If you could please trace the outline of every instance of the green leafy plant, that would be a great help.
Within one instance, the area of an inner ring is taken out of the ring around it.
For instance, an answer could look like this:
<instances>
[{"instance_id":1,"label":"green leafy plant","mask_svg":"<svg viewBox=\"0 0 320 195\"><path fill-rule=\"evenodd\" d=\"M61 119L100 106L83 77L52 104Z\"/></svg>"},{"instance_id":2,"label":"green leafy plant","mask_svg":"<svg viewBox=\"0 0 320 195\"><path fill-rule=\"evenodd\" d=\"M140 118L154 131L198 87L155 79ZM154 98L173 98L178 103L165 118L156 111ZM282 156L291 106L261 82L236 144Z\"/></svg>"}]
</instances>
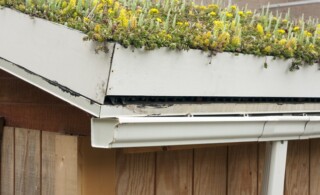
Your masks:
<instances>
[{"instance_id":1,"label":"green leafy plant","mask_svg":"<svg viewBox=\"0 0 320 195\"><path fill-rule=\"evenodd\" d=\"M234 5L224 6L214 3L206 6L183 0L165 0L153 2L146 0L32 0L0 0L0 5L13 8L28 14L62 24L81 31L87 34L86 40L94 40L102 43L96 50L103 50L106 42L117 42L125 47L132 46L149 50L162 47L179 50L188 49L199 49L213 53L222 52L232 52L264 56L268 55L283 59L293 59L291 70L295 70L306 64L313 64L319 62L320 54L320 25L316 19L305 21L303 16L297 20L291 20L289 11L283 18L281 14L274 15L267 7L259 13L244 8L242 9Z\"/></svg>"}]
</instances>

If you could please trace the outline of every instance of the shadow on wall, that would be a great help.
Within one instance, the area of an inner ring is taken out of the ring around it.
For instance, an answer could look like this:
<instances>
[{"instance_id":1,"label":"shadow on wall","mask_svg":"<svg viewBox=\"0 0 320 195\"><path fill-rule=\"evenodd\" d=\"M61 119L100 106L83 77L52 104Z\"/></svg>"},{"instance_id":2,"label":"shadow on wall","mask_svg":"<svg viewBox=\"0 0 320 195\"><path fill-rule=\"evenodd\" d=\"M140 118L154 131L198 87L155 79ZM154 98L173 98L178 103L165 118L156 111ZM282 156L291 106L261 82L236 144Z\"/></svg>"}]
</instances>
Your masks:
<instances>
[{"instance_id":1,"label":"shadow on wall","mask_svg":"<svg viewBox=\"0 0 320 195\"><path fill-rule=\"evenodd\" d=\"M320 18L320 3L316 3L318 4L313 4L294 6L290 7L291 13L293 17L300 17L303 13L307 20L310 16L314 18ZM293 2L302 1L300 0L231 0L232 4L236 4L240 7L244 7L247 5L249 9L259 9L264 5L268 5L268 3L273 4L275 4ZM210 4L213 0L194 0L198 3ZM286 13L288 9L287 7L285 8L277 9L273 9L274 11L279 10L277 11L282 12ZM224 1L228 2L228 0Z\"/></svg>"}]
</instances>

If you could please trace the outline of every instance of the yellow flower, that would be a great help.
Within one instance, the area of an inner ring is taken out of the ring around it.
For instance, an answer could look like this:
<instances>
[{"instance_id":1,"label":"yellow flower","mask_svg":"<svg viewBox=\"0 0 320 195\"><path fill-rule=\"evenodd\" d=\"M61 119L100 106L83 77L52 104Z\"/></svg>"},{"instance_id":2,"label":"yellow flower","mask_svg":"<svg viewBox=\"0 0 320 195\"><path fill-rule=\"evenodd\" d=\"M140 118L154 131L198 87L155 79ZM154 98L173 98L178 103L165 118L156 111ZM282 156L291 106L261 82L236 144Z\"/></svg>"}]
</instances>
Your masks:
<instances>
[{"instance_id":1,"label":"yellow flower","mask_svg":"<svg viewBox=\"0 0 320 195\"><path fill-rule=\"evenodd\" d=\"M107 0L107 5L110 6L113 4L113 0Z\"/></svg>"},{"instance_id":2,"label":"yellow flower","mask_svg":"<svg viewBox=\"0 0 320 195\"><path fill-rule=\"evenodd\" d=\"M279 42L279 44L283 46L284 45L288 42L287 41L286 39L281 39Z\"/></svg>"},{"instance_id":3,"label":"yellow flower","mask_svg":"<svg viewBox=\"0 0 320 195\"><path fill-rule=\"evenodd\" d=\"M295 26L293 29L294 32L296 32L300 30L300 27L299 26Z\"/></svg>"},{"instance_id":4,"label":"yellow flower","mask_svg":"<svg viewBox=\"0 0 320 195\"><path fill-rule=\"evenodd\" d=\"M195 42L196 40L197 42L201 40L201 36L199 35L198 34L195 38Z\"/></svg>"},{"instance_id":5,"label":"yellow flower","mask_svg":"<svg viewBox=\"0 0 320 195\"><path fill-rule=\"evenodd\" d=\"M229 43L230 41L230 34L227 32L222 32L224 33L220 34L217 40L218 43L221 44L225 45Z\"/></svg>"},{"instance_id":6,"label":"yellow flower","mask_svg":"<svg viewBox=\"0 0 320 195\"><path fill-rule=\"evenodd\" d=\"M177 25L182 26L184 24L181 22L177 22Z\"/></svg>"},{"instance_id":7,"label":"yellow flower","mask_svg":"<svg viewBox=\"0 0 320 195\"><path fill-rule=\"evenodd\" d=\"M283 19L282 22L282 23L287 24L288 22L288 20L287 19Z\"/></svg>"},{"instance_id":8,"label":"yellow flower","mask_svg":"<svg viewBox=\"0 0 320 195\"><path fill-rule=\"evenodd\" d=\"M206 38L210 38L212 34L211 33L209 30L208 32L204 34L205 39Z\"/></svg>"},{"instance_id":9,"label":"yellow flower","mask_svg":"<svg viewBox=\"0 0 320 195\"><path fill-rule=\"evenodd\" d=\"M227 12L226 15L228 18L232 18L233 16L233 14L229 12Z\"/></svg>"},{"instance_id":10,"label":"yellow flower","mask_svg":"<svg viewBox=\"0 0 320 195\"><path fill-rule=\"evenodd\" d=\"M210 40L209 39L205 39L204 41L204 45L207 46L209 46L210 42Z\"/></svg>"},{"instance_id":11,"label":"yellow flower","mask_svg":"<svg viewBox=\"0 0 320 195\"><path fill-rule=\"evenodd\" d=\"M296 38L292 38L288 40L286 47L296 49L297 45L297 39Z\"/></svg>"},{"instance_id":12,"label":"yellow flower","mask_svg":"<svg viewBox=\"0 0 320 195\"><path fill-rule=\"evenodd\" d=\"M127 11L125 9L121 9L120 12L118 19L120 21L120 25L124 27L128 27L129 21L127 17Z\"/></svg>"},{"instance_id":13,"label":"yellow flower","mask_svg":"<svg viewBox=\"0 0 320 195\"><path fill-rule=\"evenodd\" d=\"M311 32L305 31L304 30L304 35L308 37L312 37L313 34Z\"/></svg>"},{"instance_id":14,"label":"yellow flower","mask_svg":"<svg viewBox=\"0 0 320 195\"><path fill-rule=\"evenodd\" d=\"M268 46L264 48L264 51L267 53L271 53L272 51L272 47L270 46Z\"/></svg>"},{"instance_id":15,"label":"yellow flower","mask_svg":"<svg viewBox=\"0 0 320 195\"><path fill-rule=\"evenodd\" d=\"M231 41L231 43L232 45L237 47L241 45L241 38L238 36L234 36Z\"/></svg>"},{"instance_id":16,"label":"yellow flower","mask_svg":"<svg viewBox=\"0 0 320 195\"><path fill-rule=\"evenodd\" d=\"M101 29L101 25L100 24L96 24L94 28L94 32L99 33L100 33Z\"/></svg>"},{"instance_id":17,"label":"yellow flower","mask_svg":"<svg viewBox=\"0 0 320 195\"><path fill-rule=\"evenodd\" d=\"M90 19L86 17L84 17L83 20L84 23L89 23L90 21Z\"/></svg>"},{"instance_id":18,"label":"yellow flower","mask_svg":"<svg viewBox=\"0 0 320 195\"><path fill-rule=\"evenodd\" d=\"M214 30L218 31L223 29L224 25L224 23L225 22L216 20L215 22L214 20Z\"/></svg>"},{"instance_id":19,"label":"yellow flower","mask_svg":"<svg viewBox=\"0 0 320 195\"><path fill-rule=\"evenodd\" d=\"M69 3L70 8L74 8L76 5L76 0L70 0Z\"/></svg>"},{"instance_id":20,"label":"yellow flower","mask_svg":"<svg viewBox=\"0 0 320 195\"><path fill-rule=\"evenodd\" d=\"M213 9L215 10L219 8L220 7L216 4L210 4L209 3L208 8Z\"/></svg>"},{"instance_id":21,"label":"yellow flower","mask_svg":"<svg viewBox=\"0 0 320 195\"><path fill-rule=\"evenodd\" d=\"M281 29L280 30L279 28L278 33L282 35L285 34L285 30Z\"/></svg>"},{"instance_id":22,"label":"yellow flower","mask_svg":"<svg viewBox=\"0 0 320 195\"><path fill-rule=\"evenodd\" d=\"M231 8L234 12L237 8L237 6L236 5L232 5Z\"/></svg>"},{"instance_id":23,"label":"yellow flower","mask_svg":"<svg viewBox=\"0 0 320 195\"><path fill-rule=\"evenodd\" d=\"M239 11L238 13L240 16L244 16L244 12L243 11Z\"/></svg>"},{"instance_id":24,"label":"yellow flower","mask_svg":"<svg viewBox=\"0 0 320 195\"><path fill-rule=\"evenodd\" d=\"M115 13L112 8L109 8L108 11L108 15L113 15Z\"/></svg>"},{"instance_id":25,"label":"yellow flower","mask_svg":"<svg viewBox=\"0 0 320 195\"><path fill-rule=\"evenodd\" d=\"M160 23L162 23L162 19L160 18L156 18L156 21Z\"/></svg>"},{"instance_id":26,"label":"yellow flower","mask_svg":"<svg viewBox=\"0 0 320 195\"><path fill-rule=\"evenodd\" d=\"M264 35L264 28L263 27L259 22L256 27L257 32L261 35Z\"/></svg>"},{"instance_id":27,"label":"yellow flower","mask_svg":"<svg viewBox=\"0 0 320 195\"><path fill-rule=\"evenodd\" d=\"M215 11L214 13L213 11L208 14L211 16L216 16L217 15Z\"/></svg>"},{"instance_id":28,"label":"yellow flower","mask_svg":"<svg viewBox=\"0 0 320 195\"><path fill-rule=\"evenodd\" d=\"M270 38L272 35L271 33L266 33L266 38Z\"/></svg>"},{"instance_id":29,"label":"yellow flower","mask_svg":"<svg viewBox=\"0 0 320 195\"><path fill-rule=\"evenodd\" d=\"M205 6L199 6L198 8L201 10L206 10L208 8Z\"/></svg>"},{"instance_id":30,"label":"yellow flower","mask_svg":"<svg viewBox=\"0 0 320 195\"><path fill-rule=\"evenodd\" d=\"M250 15L249 16L253 14L252 11L248 10L250 11L246 11L246 15Z\"/></svg>"},{"instance_id":31,"label":"yellow flower","mask_svg":"<svg viewBox=\"0 0 320 195\"><path fill-rule=\"evenodd\" d=\"M186 26L189 26L189 22L184 22L185 27Z\"/></svg>"},{"instance_id":32,"label":"yellow flower","mask_svg":"<svg viewBox=\"0 0 320 195\"><path fill-rule=\"evenodd\" d=\"M98 1L99 0L93 0L92 2L92 6L95 7L97 5Z\"/></svg>"},{"instance_id":33,"label":"yellow flower","mask_svg":"<svg viewBox=\"0 0 320 195\"><path fill-rule=\"evenodd\" d=\"M102 13L99 11L103 11L103 8L104 4L100 3L95 7L97 8L93 11L96 13Z\"/></svg>"},{"instance_id":34,"label":"yellow flower","mask_svg":"<svg viewBox=\"0 0 320 195\"><path fill-rule=\"evenodd\" d=\"M159 14L159 10L155 8L153 8L149 10L149 14L152 15Z\"/></svg>"},{"instance_id":35,"label":"yellow flower","mask_svg":"<svg viewBox=\"0 0 320 195\"><path fill-rule=\"evenodd\" d=\"M120 6L120 4L117 0L114 4L114 11L117 12Z\"/></svg>"}]
</instances>

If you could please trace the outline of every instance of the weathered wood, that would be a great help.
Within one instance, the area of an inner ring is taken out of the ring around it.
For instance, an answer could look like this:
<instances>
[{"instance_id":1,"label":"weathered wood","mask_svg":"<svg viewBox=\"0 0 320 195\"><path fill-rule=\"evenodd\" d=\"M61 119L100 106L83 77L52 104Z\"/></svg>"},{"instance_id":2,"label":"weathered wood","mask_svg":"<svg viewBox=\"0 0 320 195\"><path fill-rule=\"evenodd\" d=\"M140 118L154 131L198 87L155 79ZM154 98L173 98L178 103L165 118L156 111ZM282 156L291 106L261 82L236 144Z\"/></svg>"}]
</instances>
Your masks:
<instances>
[{"instance_id":1,"label":"weathered wood","mask_svg":"<svg viewBox=\"0 0 320 195\"><path fill-rule=\"evenodd\" d=\"M8 73L3 70L0 70L0 78L14 78L14 76Z\"/></svg>"},{"instance_id":2,"label":"weathered wood","mask_svg":"<svg viewBox=\"0 0 320 195\"><path fill-rule=\"evenodd\" d=\"M172 146L154 147L146 147L130 148L126 148L120 149L125 153L132 153L130 154L137 153L143 153L154 152L167 151L186 150L201 148L214 148L218 147L236 145L240 145L244 143L218 143L216 144L206 144L190 145Z\"/></svg>"},{"instance_id":3,"label":"weathered wood","mask_svg":"<svg viewBox=\"0 0 320 195\"><path fill-rule=\"evenodd\" d=\"M15 173L15 195L26 195L24 194L40 195L41 191L40 180L40 170L41 172L40 165L41 165L40 158L40 131L24 129L16 128L15 131L15 158L14 162L15 169L14 167Z\"/></svg>"},{"instance_id":4,"label":"weathered wood","mask_svg":"<svg viewBox=\"0 0 320 195\"><path fill-rule=\"evenodd\" d=\"M81 193L80 184L80 175L78 171L78 136L56 135L55 142L55 179L54 188L55 194L60 195L78 195Z\"/></svg>"},{"instance_id":5,"label":"weathered wood","mask_svg":"<svg viewBox=\"0 0 320 195\"><path fill-rule=\"evenodd\" d=\"M264 170L265 161L266 153L265 155L266 149L266 143L259 143L258 146L258 195L261 195L262 193L263 174Z\"/></svg>"},{"instance_id":6,"label":"weathered wood","mask_svg":"<svg viewBox=\"0 0 320 195\"><path fill-rule=\"evenodd\" d=\"M221 147L202 149L195 149L194 154L194 195L226 195L227 193L226 188L227 190L227 149L226 145Z\"/></svg>"},{"instance_id":7,"label":"weathered wood","mask_svg":"<svg viewBox=\"0 0 320 195\"><path fill-rule=\"evenodd\" d=\"M320 194L320 139L313 139L315 140L310 140L310 186L310 195L316 195Z\"/></svg>"},{"instance_id":8,"label":"weathered wood","mask_svg":"<svg viewBox=\"0 0 320 195\"><path fill-rule=\"evenodd\" d=\"M156 171L156 194L177 195L191 195L193 192L192 185L193 187L193 150L184 150L180 151L157 152Z\"/></svg>"},{"instance_id":9,"label":"weathered wood","mask_svg":"<svg viewBox=\"0 0 320 195\"><path fill-rule=\"evenodd\" d=\"M285 195L308 195L309 193L309 140L306 140L302 141L290 141L288 145L287 162L286 166L285 189Z\"/></svg>"},{"instance_id":10,"label":"weathered wood","mask_svg":"<svg viewBox=\"0 0 320 195\"><path fill-rule=\"evenodd\" d=\"M115 150L100 149L91 147L90 137L79 137L79 166L81 173L81 191L82 195L115 195L116 185L116 176L115 169L116 165Z\"/></svg>"},{"instance_id":11,"label":"weathered wood","mask_svg":"<svg viewBox=\"0 0 320 195\"><path fill-rule=\"evenodd\" d=\"M3 139L1 151L1 160L2 158L1 165L1 195L13 195L14 193L14 128L10 127L5 127L3 133Z\"/></svg>"},{"instance_id":12,"label":"weathered wood","mask_svg":"<svg viewBox=\"0 0 320 195\"><path fill-rule=\"evenodd\" d=\"M153 195L155 187L155 153L137 154L125 154L117 151L116 158L116 195L126 195L128 194L133 195Z\"/></svg>"},{"instance_id":13,"label":"weathered wood","mask_svg":"<svg viewBox=\"0 0 320 195\"><path fill-rule=\"evenodd\" d=\"M60 104L67 105L67 103L61 100L30 84L20 79L16 78L1 78L0 76L0 88L3 93L1 93L0 98L0 102L5 102L26 103L48 104Z\"/></svg>"},{"instance_id":14,"label":"weathered wood","mask_svg":"<svg viewBox=\"0 0 320 195\"><path fill-rule=\"evenodd\" d=\"M0 116L6 117L6 125L8 126L42 130L69 133L80 135L90 135L90 115L83 111L59 99L48 93L1 70L0 71Z\"/></svg>"},{"instance_id":15,"label":"weathered wood","mask_svg":"<svg viewBox=\"0 0 320 195\"><path fill-rule=\"evenodd\" d=\"M90 135L90 115L70 105L41 104L33 103L26 103L22 104L16 103L0 103L0 114L6 118L6 125L9 126L20 127L34 129L67 133L79 135Z\"/></svg>"},{"instance_id":16,"label":"weathered wood","mask_svg":"<svg viewBox=\"0 0 320 195\"><path fill-rule=\"evenodd\" d=\"M4 128L3 130L4 126L3 128L4 124L4 118L0 116L0 195L1 193L1 179L2 181L1 174L1 160L2 162L1 157L2 151L1 153L2 147L3 138L3 134Z\"/></svg>"},{"instance_id":17,"label":"weathered wood","mask_svg":"<svg viewBox=\"0 0 320 195\"><path fill-rule=\"evenodd\" d=\"M257 182L258 177L257 168L257 144L243 144L245 145L233 146L229 146L228 157L228 195L237 195L241 194L250 195L256 195L258 186L257 187L258 180Z\"/></svg>"},{"instance_id":18,"label":"weathered wood","mask_svg":"<svg viewBox=\"0 0 320 195\"><path fill-rule=\"evenodd\" d=\"M54 195L55 193L55 177L56 149L56 145L55 141L57 133L43 131L42 134L42 140L41 145L42 149L42 153L41 157L42 165L41 170L42 168L41 181L41 194L44 195Z\"/></svg>"}]
</instances>

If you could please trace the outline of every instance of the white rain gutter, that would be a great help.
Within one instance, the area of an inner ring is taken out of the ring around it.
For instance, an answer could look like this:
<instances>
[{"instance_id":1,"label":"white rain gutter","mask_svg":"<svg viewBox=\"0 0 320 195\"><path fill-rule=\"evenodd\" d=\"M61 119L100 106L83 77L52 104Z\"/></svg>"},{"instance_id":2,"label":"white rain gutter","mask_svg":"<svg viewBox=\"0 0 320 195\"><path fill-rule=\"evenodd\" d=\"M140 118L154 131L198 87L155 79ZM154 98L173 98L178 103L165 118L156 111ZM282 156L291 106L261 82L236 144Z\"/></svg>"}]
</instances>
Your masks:
<instances>
[{"instance_id":1,"label":"white rain gutter","mask_svg":"<svg viewBox=\"0 0 320 195\"><path fill-rule=\"evenodd\" d=\"M91 121L91 141L93 147L102 148L145 147L157 146L180 145L208 144L221 143L244 142L257 142L283 140L291 140L306 139L320 137L320 116L266 116L262 117L129 117L107 118L93 118Z\"/></svg>"},{"instance_id":2,"label":"white rain gutter","mask_svg":"<svg viewBox=\"0 0 320 195\"><path fill-rule=\"evenodd\" d=\"M314 4L320 3L320 0L305 0L303 1L298 1L285 3L271 4L270 3L269 8L281 8L286 7L301 6L305 5ZM268 6L264 6L261 8L265 8Z\"/></svg>"}]
</instances>

